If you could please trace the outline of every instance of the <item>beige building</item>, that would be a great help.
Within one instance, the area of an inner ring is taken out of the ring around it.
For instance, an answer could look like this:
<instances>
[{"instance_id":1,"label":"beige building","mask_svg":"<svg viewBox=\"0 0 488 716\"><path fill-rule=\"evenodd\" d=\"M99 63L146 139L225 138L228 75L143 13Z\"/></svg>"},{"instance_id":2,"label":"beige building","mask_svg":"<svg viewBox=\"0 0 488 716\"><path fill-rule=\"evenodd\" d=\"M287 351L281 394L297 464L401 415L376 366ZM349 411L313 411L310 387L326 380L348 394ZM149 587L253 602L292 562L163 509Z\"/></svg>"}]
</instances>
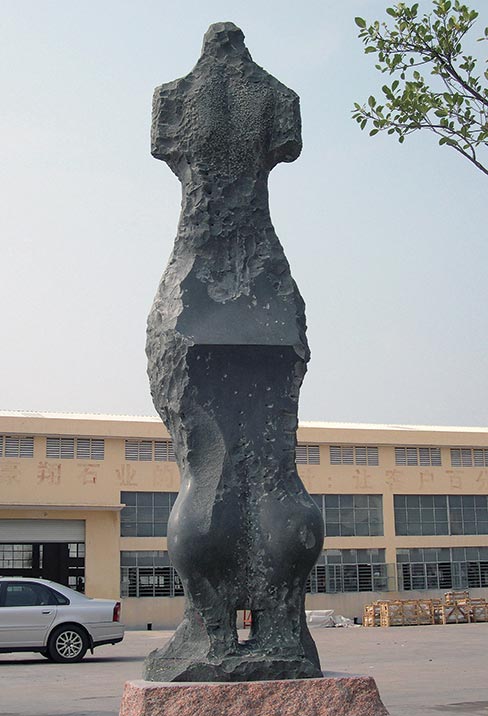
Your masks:
<instances>
[{"instance_id":1,"label":"beige building","mask_svg":"<svg viewBox=\"0 0 488 716\"><path fill-rule=\"evenodd\" d=\"M182 588L167 555L166 523L179 488L179 475L168 434L159 419L148 417L0 412L0 575L40 576L64 583L97 597L122 598L124 623L131 626L175 627L183 611ZM332 608L348 617L360 617L363 605L372 599L442 595L446 590L469 588L474 595L488 597L488 429L468 428L302 423L298 432L297 465L304 483L323 513L326 533L323 552L308 581L307 608Z\"/></svg>"}]
</instances>

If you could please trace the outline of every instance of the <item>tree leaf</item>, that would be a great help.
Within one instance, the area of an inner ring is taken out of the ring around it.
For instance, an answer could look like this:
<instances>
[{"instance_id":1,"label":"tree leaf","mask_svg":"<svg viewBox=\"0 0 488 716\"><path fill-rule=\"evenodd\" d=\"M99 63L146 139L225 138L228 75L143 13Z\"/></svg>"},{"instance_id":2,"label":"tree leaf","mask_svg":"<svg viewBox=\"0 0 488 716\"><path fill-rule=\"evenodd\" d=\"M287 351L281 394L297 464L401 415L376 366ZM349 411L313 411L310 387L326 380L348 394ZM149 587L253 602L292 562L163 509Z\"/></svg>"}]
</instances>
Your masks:
<instances>
[{"instance_id":1,"label":"tree leaf","mask_svg":"<svg viewBox=\"0 0 488 716\"><path fill-rule=\"evenodd\" d=\"M357 26L361 28L365 28L366 26L366 22L363 18L359 17L355 17L355 19L354 19Z\"/></svg>"}]
</instances>

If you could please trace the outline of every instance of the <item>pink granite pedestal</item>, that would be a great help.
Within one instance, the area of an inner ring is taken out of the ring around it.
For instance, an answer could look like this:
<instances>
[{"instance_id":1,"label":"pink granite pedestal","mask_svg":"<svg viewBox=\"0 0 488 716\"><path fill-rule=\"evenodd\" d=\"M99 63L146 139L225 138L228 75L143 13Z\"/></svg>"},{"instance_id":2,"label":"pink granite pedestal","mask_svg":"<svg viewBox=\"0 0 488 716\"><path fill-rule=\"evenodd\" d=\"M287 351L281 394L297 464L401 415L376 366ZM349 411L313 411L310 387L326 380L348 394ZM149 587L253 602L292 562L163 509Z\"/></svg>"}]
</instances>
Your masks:
<instances>
[{"instance_id":1,"label":"pink granite pedestal","mask_svg":"<svg viewBox=\"0 0 488 716\"><path fill-rule=\"evenodd\" d=\"M179 683L169 683L142 681L129 681L125 685L119 716L389 716L382 702L374 678L367 676L333 675L325 674L323 678L311 679L225 683L219 682Z\"/></svg>"}]
</instances>

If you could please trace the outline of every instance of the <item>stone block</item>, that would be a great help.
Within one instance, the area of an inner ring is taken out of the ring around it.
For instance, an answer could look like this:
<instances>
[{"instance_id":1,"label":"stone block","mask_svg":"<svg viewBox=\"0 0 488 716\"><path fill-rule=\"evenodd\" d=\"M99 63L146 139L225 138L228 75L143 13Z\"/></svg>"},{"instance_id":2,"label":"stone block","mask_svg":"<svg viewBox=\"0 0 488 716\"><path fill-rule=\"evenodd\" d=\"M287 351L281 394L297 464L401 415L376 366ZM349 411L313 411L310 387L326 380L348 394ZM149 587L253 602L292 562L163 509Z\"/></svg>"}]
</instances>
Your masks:
<instances>
[{"instance_id":1,"label":"stone block","mask_svg":"<svg viewBox=\"0 0 488 716\"><path fill-rule=\"evenodd\" d=\"M126 683L119 716L389 716L382 702L374 679L369 676L325 673L323 678L227 683L214 682L198 683L170 683L142 681L130 681Z\"/></svg>"}]
</instances>

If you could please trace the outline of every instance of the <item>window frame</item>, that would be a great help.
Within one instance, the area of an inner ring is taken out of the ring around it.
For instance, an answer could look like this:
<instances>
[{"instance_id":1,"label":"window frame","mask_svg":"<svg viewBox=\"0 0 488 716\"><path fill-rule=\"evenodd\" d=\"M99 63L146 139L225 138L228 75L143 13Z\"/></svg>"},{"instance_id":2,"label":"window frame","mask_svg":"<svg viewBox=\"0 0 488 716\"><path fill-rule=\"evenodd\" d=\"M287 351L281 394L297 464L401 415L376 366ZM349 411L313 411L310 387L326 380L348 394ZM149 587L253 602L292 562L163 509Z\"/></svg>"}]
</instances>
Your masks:
<instances>
[{"instance_id":1,"label":"window frame","mask_svg":"<svg viewBox=\"0 0 488 716\"><path fill-rule=\"evenodd\" d=\"M46 436L45 453L46 459L51 460L63 460L67 459L81 461L87 461L85 460L100 462L105 459L105 439L96 437L50 435Z\"/></svg>"},{"instance_id":2,"label":"window frame","mask_svg":"<svg viewBox=\"0 0 488 716\"><path fill-rule=\"evenodd\" d=\"M146 439L126 438L124 445L124 459L128 462L176 462L173 440L170 438Z\"/></svg>"},{"instance_id":3,"label":"window frame","mask_svg":"<svg viewBox=\"0 0 488 716\"><path fill-rule=\"evenodd\" d=\"M450 447L450 457L451 467L460 468L480 468L488 467L488 448L482 447Z\"/></svg>"},{"instance_id":4,"label":"window frame","mask_svg":"<svg viewBox=\"0 0 488 716\"><path fill-rule=\"evenodd\" d=\"M121 598L167 598L184 597L183 585L175 568L171 563L167 550L120 550L120 592ZM124 559L129 559L128 555L134 555L135 564L123 564ZM147 562L151 558L153 564L138 564L139 560ZM156 560L160 560L161 564L156 564ZM165 585L166 579L169 583Z\"/></svg>"},{"instance_id":5,"label":"window frame","mask_svg":"<svg viewBox=\"0 0 488 716\"><path fill-rule=\"evenodd\" d=\"M302 442L296 444L295 449L295 465L320 465L320 444L316 443L300 443Z\"/></svg>"},{"instance_id":6,"label":"window frame","mask_svg":"<svg viewBox=\"0 0 488 716\"><path fill-rule=\"evenodd\" d=\"M120 537L167 537L167 528L170 515L179 493L172 491L157 491L123 490L120 494L121 503L125 505L122 509L120 515ZM148 515L150 510L152 512L151 519L143 518L143 515ZM133 510L133 518L127 517ZM162 526L161 530L155 528L160 525ZM139 509L142 513L139 519Z\"/></svg>"},{"instance_id":7,"label":"window frame","mask_svg":"<svg viewBox=\"0 0 488 716\"><path fill-rule=\"evenodd\" d=\"M321 512L324 526L325 537L384 537L383 493L368 494L330 493L315 493L310 495ZM346 511L351 513L351 529L346 524ZM367 520L360 519L361 511L367 511ZM337 510L337 520L331 519L333 510ZM367 531L360 530L358 526L367 524ZM338 525L338 530L331 529L332 525ZM358 504L365 499L367 504ZM371 504L378 501L379 505ZM374 525L377 520L378 524Z\"/></svg>"},{"instance_id":8,"label":"window frame","mask_svg":"<svg viewBox=\"0 0 488 716\"><path fill-rule=\"evenodd\" d=\"M402 467L442 467L442 454L440 446L395 446L395 465ZM403 451L404 458L399 458Z\"/></svg>"},{"instance_id":9,"label":"window frame","mask_svg":"<svg viewBox=\"0 0 488 716\"><path fill-rule=\"evenodd\" d=\"M350 466L354 465L370 467L379 467L379 446L370 445L342 444L329 444L329 464L335 466ZM364 450L364 460L362 456Z\"/></svg>"},{"instance_id":10,"label":"window frame","mask_svg":"<svg viewBox=\"0 0 488 716\"><path fill-rule=\"evenodd\" d=\"M306 593L315 594L336 594L391 591L389 584L390 577L386 560L386 548L367 548L365 549L333 549L323 550L307 579Z\"/></svg>"},{"instance_id":11,"label":"window frame","mask_svg":"<svg viewBox=\"0 0 488 716\"><path fill-rule=\"evenodd\" d=\"M34 459L34 448L35 444L33 435L27 435L9 434L3 433L1 436L2 440L1 442L2 448L0 453L0 457L7 459ZM16 450L12 450L12 449L17 441ZM12 454L8 454L9 451Z\"/></svg>"}]
</instances>

